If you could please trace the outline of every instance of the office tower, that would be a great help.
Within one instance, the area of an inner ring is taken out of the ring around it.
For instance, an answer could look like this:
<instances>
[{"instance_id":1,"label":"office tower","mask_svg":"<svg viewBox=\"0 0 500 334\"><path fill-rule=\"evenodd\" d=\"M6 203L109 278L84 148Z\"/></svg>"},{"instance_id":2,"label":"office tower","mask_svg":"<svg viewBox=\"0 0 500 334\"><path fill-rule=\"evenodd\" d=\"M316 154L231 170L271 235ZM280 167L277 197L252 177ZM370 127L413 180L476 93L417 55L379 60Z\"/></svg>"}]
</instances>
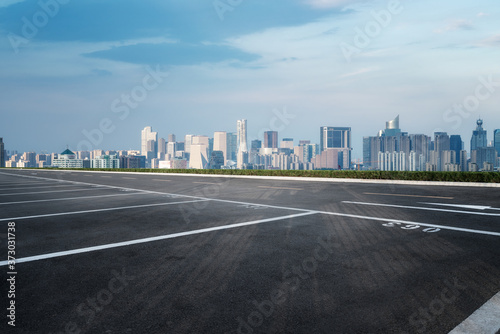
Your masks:
<instances>
[{"instance_id":1,"label":"office tower","mask_svg":"<svg viewBox=\"0 0 500 334\"><path fill-rule=\"evenodd\" d=\"M223 165L225 165L227 160L228 160L227 147L227 133L223 131L218 131L214 133L214 137L213 150L222 152L224 158L224 162Z\"/></svg>"},{"instance_id":2,"label":"office tower","mask_svg":"<svg viewBox=\"0 0 500 334\"><path fill-rule=\"evenodd\" d=\"M165 154L166 152L166 140L164 138L160 138L158 141L158 154L162 154L161 153Z\"/></svg>"},{"instance_id":3,"label":"office tower","mask_svg":"<svg viewBox=\"0 0 500 334\"><path fill-rule=\"evenodd\" d=\"M210 169L221 169L224 164L224 157L223 152L218 150L213 150L211 156L209 166Z\"/></svg>"},{"instance_id":4,"label":"office tower","mask_svg":"<svg viewBox=\"0 0 500 334\"><path fill-rule=\"evenodd\" d=\"M499 156L500 156L500 129L496 129L494 132L494 139L493 143L495 148L496 149Z\"/></svg>"},{"instance_id":5,"label":"office tower","mask_svg":"<svg viewBox=\"0 0 500 334\"><path fill-rule=\"evenodd\" d=\"M460 135L451 135L450 138L450 150L454 151L456 156L455 159L456 159L456 163L460 163L460 153L463 149L463 143Z\"/></svg>"},{"instance_id":6,"label":"office tower","mask_svg":"<svg viewBox=\"0 0 500 334\"><path fill-rule=\"evenodd\" d=\"M148 126L142 130L141 135L141 155L147 156L148 148L148 141L154 141L155 144L152 151L154 152L154 156L156 156L157 150L157 146L158 136L157 132L152 132L152 127Z\"/></svg>"},{"instance_id":7,"label":"office tower","mask_svg":"<svg viewBox=\"0 0 500 334\"><path fill-rule=\"evenodd\" d=\"M474 150L479 149L477 148L487 147L487 131L483 129L482 124L483 126L483 120L479 119L477 121L477 125L476 130L474 130L472 135L471 142L471 152Z\"/></svg>"},{"instance_id":8,"label":"office tower","mask_svg":"<svg viewBox=\"0 0 500 334\"><path fill-rule=\"evenodd\" d=\"M284 148L293 149L293 139L291 138L283 138L280 144L280 148Z\"/></svg>"},{"instance_id":9,"label":"office tower","mask_svg":"<svg viewBox=\"0 0 500 334\"><path fill-rule=\"evenodd\" d=\"M209 138L206 136L193 136L192 138L190 150L190 160L189 164L190 168L203 169L208 167L209 158L208 154L210 142Z\"/></svg>"},{"instance_id":10,"label":"office tower","mask_svg":"<svg viewBox=\"0 0 500 334\"><path fill-rule=\"evenodd\" d=\"M386 128L384 132L383 130L384 135L389 137L390 136L396 136L401 133L401 131L399 127L399 114L395 119L390 121L386 122Z\"/></svg>"},{"instance_id":11,"label":"office tower","mask_svg":"<svg viewBox=\"0 0 500 334\"><path fill-rule=\"evenodd\" d=\"M415 152L418 161L416 166L421 165L425 166L425 164L429 158L429 148L431 140L431 137L423 134L411 134L410 137L410 146L411 144L410 150ZM423 168L421 169L418 170L423 170Z\"/></svg>"},{"instance_id":12,"label":"office tower","mask_svg":"<svg viewBox=\"0 0 500 334\"><path fill-rule=\"evenodd\" d=\"M187 153L190 153L190 147L192 143L192 139L194 135L185 135L184 147L184 151Z\"/></svg>"},{"instance_id":13,"label":"office tower","mask_svg":"<svg viewBox=\"0 0 500 334\"><path fill-rule=\"evenodd\" d=\"M227 152L228 156L225 160L237 161L237 152L238 148L237 143L237 134L235 133L228 133L227 136Z\"/></svg>"},{"instance_id":14,"label":"office tower","mask_svg":"<svg viewBox=\"0 0 500 334\"><path fill-rule=\"evenodd\" d=\"M253 150L257 150L261 148L262 148L262 141L260 140L252 140L251 145L251 149Z\"/></svg>"},{"instance_id":15,"label":"office tower","mask_svg":"<svg viewBox=\"0 0 500 334\"><path fill-rule=\"evenodd\" d=\"M173 159L175 157L176 151L176 143L174 142L168 142L167 145L167 149L166 154L169 158L169 160Z\"/></svg>"},{"instance_id":16,"label":"office tower","mask_svg":"<svg viewBox=\"0 0 500 334\"><path fill-rule=\"evenodd\" d=\"M175 134L169 134L168 137L168 142L176 142L176 138Z\"/></svg>"},{"instance_id":17,"label":"office tower","mask_svg":"<svg viewBox=\"0 0 500 334\"><path fill-rule=\"evenodd\" d=\"M449 135L445 132L435 132L434 135L434 150L436 153L436 159L437 157L436 166L436 170L439 171L443 171L445 170L445 166L446 160L443 155L444 150L445 151L449 151L450 149L450 139Z\"/></svg>"},{"instance_id":18,"label":"office tower","mask_svg":"<svg viewBox=\"0 0 500 334\"><path fill-rule=\"evenodd\" d=\"M267 131L265 132L264 133L264 143L263 148L278 148L278 132L276 131Z\"/></svg>"},{"instance_id":19,"label":"office tower","mask_svg":"<svg viewBox=\"0 0 500 334\"><path fill-rule=\"evenodd\" d=\"M0 138L0 168L3 167L5 167L5 150L3 140L3 138Z\"/></svg>"},{"instance_id":20,"label":"office tower","mask_svg":"<svg viewBox=\"0 0 500 334\"><path fill-rule=\"evenodd\" d=\"M241 150L244 152L248 152L247 137L247 119L237 120L237 143L238 151Z\"/></svg>"},{"instance_id":21,"label":"office tower","mask_svg":"<svg viewBox=\"0 0 500 334\"><path fill-rule=\"evenodd\" d=\"M324 151L329 148L342 148L351 149L351 127L330 127L324 126L320 128L320 152Z\"/></svg>"},{"instance_id":22,"label":"office tower","mask_svg":"<svg viewBox=\"0 0 500 334\"><path fill-rule=\"evenodd\" d=\"M468 158L467 151L465 150L461 150L460 153L460 158L458 162L460 165L460 170L464 172L467 171L468 171Z\"/></svg>"}]
</instances>

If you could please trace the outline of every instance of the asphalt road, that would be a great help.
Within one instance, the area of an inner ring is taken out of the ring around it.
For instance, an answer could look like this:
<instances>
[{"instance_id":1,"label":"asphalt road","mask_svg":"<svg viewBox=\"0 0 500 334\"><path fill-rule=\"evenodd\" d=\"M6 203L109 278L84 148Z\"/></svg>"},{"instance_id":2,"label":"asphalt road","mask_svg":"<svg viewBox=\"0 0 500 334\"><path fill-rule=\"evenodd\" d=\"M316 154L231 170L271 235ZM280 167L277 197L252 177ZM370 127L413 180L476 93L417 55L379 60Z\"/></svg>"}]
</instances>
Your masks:
<instances>
[{"instance_id":1,"label":"asphalt road","mask_svg":"<svg viewBox=\"0 0 500 334\"><path fill-rule=\"evenodd\" d=\"M170 175L157 175L2 169L0 173L0 242L2 280L0 287L3 302L2 333L433 333L449 333L500 292L500 188L456 187L293 181ZM15 266L10 269L7 262L9 241L15 241ZM9 316L12 300L15 307L15 329ZM489 326L492 334L500 328Z\"/></svg>"}]
</instances>

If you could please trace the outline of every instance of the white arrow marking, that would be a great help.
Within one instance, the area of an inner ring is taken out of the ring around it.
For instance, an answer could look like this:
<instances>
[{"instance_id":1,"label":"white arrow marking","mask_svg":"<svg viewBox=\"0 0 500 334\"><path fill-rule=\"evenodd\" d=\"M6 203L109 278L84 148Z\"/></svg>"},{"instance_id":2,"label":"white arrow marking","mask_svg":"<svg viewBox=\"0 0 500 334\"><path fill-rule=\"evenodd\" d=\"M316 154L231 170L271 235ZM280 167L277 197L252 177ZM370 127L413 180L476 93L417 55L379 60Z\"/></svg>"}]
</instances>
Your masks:
<instances>
[{"instance_id":1,"label":"white arrow marking","mask_svg":"<svg viewBox=\"0 0 500 334\"><path fill-rule=\"evenodd\" d=\"M492 208L491 206L487 206L467 205L452 204L436 203L421 203L424 204L435 205L440 206L444 206L462 208L466 209L481 210L488 210L486 209L495 210L500 210L500 209L494 208Z\"/></svg>"}]
</instances>

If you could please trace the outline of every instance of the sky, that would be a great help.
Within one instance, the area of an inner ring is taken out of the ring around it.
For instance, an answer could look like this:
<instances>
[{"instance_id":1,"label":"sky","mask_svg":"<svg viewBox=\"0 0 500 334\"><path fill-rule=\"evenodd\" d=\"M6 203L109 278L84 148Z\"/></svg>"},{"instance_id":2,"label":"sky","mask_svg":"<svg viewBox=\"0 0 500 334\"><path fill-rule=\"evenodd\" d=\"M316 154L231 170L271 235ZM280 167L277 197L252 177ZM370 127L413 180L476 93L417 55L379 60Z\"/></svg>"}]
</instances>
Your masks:
<instances>
[{"instance_id":1,"label":"sky","mask_svg":"<svg viewBox=\"0 0 500 334\"><path fill-rule=\"evenodd\" d=\"M374 135L399 114L402 131L431 135L438 130L461 135L467 150L477 118L482 118L490 140L500 124L500 5L497 0L391 0L387 1L367 0L162 0L1 0L0 5L0 134L7 150L46 152L59 152L65 149L140 149L140 132L147 125L164 138L173 132L181 142L185 134L213 136L214 131L235 132L237 119L248 119L248 140L261 139L264 131L277 130L280 138L319 142L319 126L352 127L353 158L362 158L362 137Z\"/></svg>"}]
</instances>

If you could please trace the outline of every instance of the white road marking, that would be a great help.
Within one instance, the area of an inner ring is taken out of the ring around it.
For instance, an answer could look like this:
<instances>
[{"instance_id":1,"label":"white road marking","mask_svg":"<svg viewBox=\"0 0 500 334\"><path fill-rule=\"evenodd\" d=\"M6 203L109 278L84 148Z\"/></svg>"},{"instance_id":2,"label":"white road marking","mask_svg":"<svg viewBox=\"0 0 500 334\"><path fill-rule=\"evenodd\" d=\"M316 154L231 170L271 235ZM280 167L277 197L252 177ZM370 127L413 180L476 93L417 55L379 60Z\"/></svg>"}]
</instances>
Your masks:
<instances>
[{"instance_id":1,"label":"white road marking","mask_svg":"<svg viewBox=\"0 0 500 334\"><path fill-rule=\"evenodd\" d=\"M407 197L426 198L447 199L454 199L454 197L443 197L439 196L421 195L414 195L404 194L384 193L373 193L365 192L362 194L373 195L386 196L403 197Z\"/></svg>"},{"instance_id":2,"label":"white road marking","mask_svg":"<svg viewBox=\"0 0 500 334\"><path fill-rule=\"evenodd\" d=\"M459 325L449 332L449 334L462 334L477 333L492 334L497 333L500 328L500 291Z\"/></svg>"},{"instance_id":3,"label":"white road marking","mask_svg":"<svg viewBox=\"0 0 500 334\"><path fill-rule=\"evenodd\" d=\"M411 206L397 205L377 203L354 202L350 201L342 201L342 203L350 204L363 205L374 206L391 207L398 208L413 209L431 211L449 212L454 213L458 213L475 215L492 216L500 216L500 214L492 213L477 212L467 211L455 210L447 209L443 209L424 207L417 207Z\"/></svg>"},{"instance_id":4,"label":"white road marking","mask_svg":"<svg viewBox=\"0 0 500 334\"><path fill-rule=\"evenodd\" d=\"M197 182L193 181L192 183L199 184L217 184L219 183L205 182Z\"/></svg>"},{"instance_id":5,"label":"white road marking","mask_svg":"<svg viewBox=\"0 0 500 334\"><path fill-rule=\"evenodd\" d=\"M126 177L121 177L124 179L134 180L138 178Z\"/></svg>"},{"instance_id":6,"label":"white road marking","mask_svg":"<svg viewBox=\"0 0 500 334\"><path fill-rule=\"evenodd\" d=\"M137 193L117 194L105 195L89 196L85 196L66 198L49 199L41 200L21 201L0 203L0 205L25 204L29 203L48 202L56 201L75 200L85 199L96 198L109 197L120 196L141 195L146 195L146 193L140 192L135 192Z\"/></svg>"},{"instance_id":7,"label":"white road marking","mask_svg":"<svg viewBox=\"0 0 500 334\"><path fill-rule=\"evenodd\" d=\"M0 196L13 196L22 195L39 194L52 193L67 192L86 191L92 190L96 190L99 188L94 188L90 189L79 189L63 190L47 191L35 192L17 193L4 194L0 194Z\"/></svg>"},{"instance_id":8,"label":"white road marking","mask_svg":"<svg viewBox=\"0 0 500 334\"><path fill-rule=\"evenodd\" d=\"M252 221L227 225L213 227L189 231L153 237L146 238L127 241L91 247L82 248L73 250L52 253L16 259L16 263L21 263L71 255L90 252L107 249L151 242L170 239L216 231L224 230L270 222L295 218L310 215L317 214L313 211L289 215ZM4 266L7 265L8 261L1 261L0 266Z\"/></svg>"},{"instance_id":9,"label":"white road marking","mask_svg":"<svg viewBox=\"0 0 500 334\"><path fill-rule=\"evenodd\" d=\"M166 195L196 199L208 200L217 202L259 206L271 208L300 211L305 212L311 212L311 210L298 208L286 207L269 205L227 200L207 198L187 195L183 195L167 193L137 189L120 187L116 186L101 185L75 181L65 181L67 182L71 182L75 184L80 184L89 186L100 186L115 189L123 189L133 191L144 192L154 194ZM398 220L364 216L354 215L342 213L338 213L323 211L314 211L323 214L341 216L362 219L379 221L400 223L409 224L414 224L422 226L437 228L456 231L487 235L500 236L500 233L488 231L459 228L438 225L428 224ZM47 178L20 175L15 175L20 177L31 178L45 179ZM439 210L443 212L447 210ZM471 213L466 211L463 213ZM1 172L0 174L7 174ZM371 203L364 203L369 205Z\"/></svg>"},{"instance_id":10,"label":"white road marking","mask_svg":"<svg viewBox=\"0 0 500 334\"><path fill-rule=\"evenodd\" d=\"M480 230L468 229L442 225L429 224L425 223L414 222L401 220L383 218L357 215L341 213L330 212L320 211L316 211L321 214L338 216L370 220L385 222L394 223L398 224L399 223L411 225L416 225L437 228L444 230L448 230L464 232L479 234L496 236L500 236L500 232L495 232Z\"/></svg>"},{"instance_id":11,"label":"white road marking","mask_svg":"<svg viewBox=\"0 0 500 334\"><path fill-rule=\"evenodd\" d=\"M436 203L435 203L421 203L424 204L440 206L444 206L462 208L466 209L481 210L500 210L499 208L493 208L490 206L469 205L454 204Z\"/></svg>"},{"instance_id":12,"label":"white road marking","mask_svg":"<svg viewBox=\"0 0 500 334\"><path fill-rule=\"evenodd\" d=\"M72 185L47 185L43 186L36 186L32 187L30 186L15 188L0 188L0 192L1 191L8 190L6 191L15 190L30 189L49 188L67 187L74 186Z\"/></svg>"},{"instance_id":13,"label":"white road marking","mask_svg":"<svg viewBox=\"0 0 500 334\"><path fill-rule=\"evenodd\" d=\"M164 203L150 204L130 206L110 208L89 210L78 211L47 214L30 216L19 217L5 218L0 219L0 221L12 221L28 219L37 218L51 217L55 216L74 215L76 214L91 213L109 211L121 210L148 207L161 206L165 206L169 205L191 203L205 201L209 200L193 200L191 201L187 201Z\"/></svg>"},{"instance_id":14,"label":"white road marking","mask_svg":"<svg viewBox=\"0 0 500 334\"><path fill-rule=\"evenodd\" d=\"M258 186L258 188L266 188L270 189L287 190L297 190L299 191L304 189L298 188L282 187L265 186Z\"/></svg>"},{"instance_id":15,"label":"white road marking","mask_svg":"<svg viewBox=\"0 0 500 334\"><path fill-rule=\"evenodd\" d=\"M171 180L161 179L151 179L154 181L171 182Z\"/></svg>"}]
</instances>

